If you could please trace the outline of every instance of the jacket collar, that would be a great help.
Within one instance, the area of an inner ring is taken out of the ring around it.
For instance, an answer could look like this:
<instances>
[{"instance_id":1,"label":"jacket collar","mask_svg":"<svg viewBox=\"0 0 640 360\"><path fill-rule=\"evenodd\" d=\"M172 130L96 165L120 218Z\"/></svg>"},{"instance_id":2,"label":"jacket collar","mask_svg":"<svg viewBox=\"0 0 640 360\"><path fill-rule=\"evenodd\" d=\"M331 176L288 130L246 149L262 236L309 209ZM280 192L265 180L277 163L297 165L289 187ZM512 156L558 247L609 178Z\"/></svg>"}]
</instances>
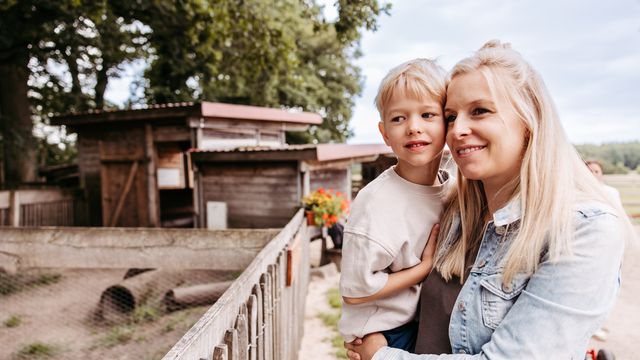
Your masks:
<instances>
[{"instance_id":1,"label":"jacket collar","mask_svg":"<svg viewBox=\"0 0 640 360\"><path fill-rule=\"evenodd\" d=\"M508 224L512 223L520 219L522 215L521 199L519 195L517 195L508 202L505 206L498 210L493 214L493 220L495 226L504 226Z\"/></svg>"}]
</instances>

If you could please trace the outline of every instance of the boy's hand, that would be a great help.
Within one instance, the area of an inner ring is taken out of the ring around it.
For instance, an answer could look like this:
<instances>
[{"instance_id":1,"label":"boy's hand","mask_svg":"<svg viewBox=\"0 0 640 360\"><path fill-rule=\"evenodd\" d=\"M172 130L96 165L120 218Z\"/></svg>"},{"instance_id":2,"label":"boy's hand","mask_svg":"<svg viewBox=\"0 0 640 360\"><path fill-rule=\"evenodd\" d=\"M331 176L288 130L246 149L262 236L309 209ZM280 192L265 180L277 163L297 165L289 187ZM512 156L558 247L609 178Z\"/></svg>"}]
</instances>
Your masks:
<instances>
[{"instance_id":1,"label":"boy's hand","mask_svg":"<svg viewBox=\"0 0 640 360\"><path fill-rule=\"evenodd\" d=\"M388 345L385 337L380 333L367 334L363 339L357 339L350 343L344 343L349 360L371 360L377 351L381 348Z\"/></svg>"},{"instance_id":2,"label":"boy's hand","mask_svg":"<svg viewBox=\"0 0 640 360\"><path fill-rule=\"evenodd\" d=\"M431 231L425 247L422 254L422 263L424 267L428 268L427 273L430 273L433 263L433 259L435 255L437 244L437 240L440 228L440 224L435 224Z\"/></svg>"}]
</instances>

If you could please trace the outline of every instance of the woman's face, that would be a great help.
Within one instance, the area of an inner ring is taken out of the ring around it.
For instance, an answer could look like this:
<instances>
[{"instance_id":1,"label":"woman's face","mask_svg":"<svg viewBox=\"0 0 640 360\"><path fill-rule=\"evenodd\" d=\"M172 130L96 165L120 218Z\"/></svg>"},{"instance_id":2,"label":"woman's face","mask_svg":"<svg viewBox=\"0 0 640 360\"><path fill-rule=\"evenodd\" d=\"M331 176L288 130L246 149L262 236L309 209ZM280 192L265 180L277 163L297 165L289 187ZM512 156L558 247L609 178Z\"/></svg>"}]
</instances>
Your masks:
<instances>
[{"instance_id":1,"label":"woman's face","mask_svg":"<svg viewBox=\"0 0 640 360\"><path fill-rule=\"evenodd\" d=\"M497 190L519 174L525 145L525 128L523 123L517 116L513 108L503 96L494 97L485 78L479 70L453 77L447 89L447 99L445 107L445 121L447 125L447 133L446 138L448 146L462 174L469 179L482 181L486 189L490 187Z\"/></svg>"}]
</instances>

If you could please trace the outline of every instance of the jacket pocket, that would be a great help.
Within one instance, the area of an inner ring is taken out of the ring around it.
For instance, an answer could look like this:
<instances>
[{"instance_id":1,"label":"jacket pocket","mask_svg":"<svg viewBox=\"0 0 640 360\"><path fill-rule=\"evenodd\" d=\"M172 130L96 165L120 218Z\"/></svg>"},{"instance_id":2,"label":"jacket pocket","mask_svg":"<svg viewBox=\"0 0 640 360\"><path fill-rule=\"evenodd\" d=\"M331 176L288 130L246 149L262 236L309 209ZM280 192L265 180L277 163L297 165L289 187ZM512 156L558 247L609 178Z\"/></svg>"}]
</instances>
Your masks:
<instances>
[{"instance_id":1,"label":"jacket pocket","mask_svg":"<svg viewBox=\"0 0 640 360\"><path fill-rule=\"evenodd\" d=\"M493 274L482 279L480 283L481 287L482 315L483 323L487 328L496 329L511 308L526 285L529 277L521 274L516 275L510 283L503 285L502 280L504 275L500 274Z\"/></svg>"}]
</instances>

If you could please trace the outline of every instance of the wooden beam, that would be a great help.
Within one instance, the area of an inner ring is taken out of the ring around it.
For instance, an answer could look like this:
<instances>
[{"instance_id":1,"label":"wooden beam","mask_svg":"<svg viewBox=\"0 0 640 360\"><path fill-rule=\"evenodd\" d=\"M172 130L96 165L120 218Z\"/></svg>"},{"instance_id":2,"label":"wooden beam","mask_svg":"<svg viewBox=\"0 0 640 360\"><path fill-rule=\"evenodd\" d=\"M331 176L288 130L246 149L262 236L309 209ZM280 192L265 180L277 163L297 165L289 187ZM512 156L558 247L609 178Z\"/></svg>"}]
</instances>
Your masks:
<instances>
[{"instance_id":1,"label":"wooden beam","mask_svg":"<svg viewBox=\"0 0 640 360\"><path fill-rule=\"evenodd\" d=\"M157 173L156 175L157 158L154 145L154 131L150 124L145 124L145 157L151 160L146 164L147 190L148 222L151 227L160 227L160 211L158 198L159 196L157 184Z\"/></svg>"},{"instance_id":2,"label":"wooden beam","mask_svg":"<svg viewBox=\"0 0 640 360\"><path fill-rule=\"evenodd\" d=\"M225 230L132 228L65 228L61 227L19 228L5 227L0 229L0 253L6 255L0 258L0 267L38 268L154 268L244 270L259 252L279 231L271 229L249 230L245 229Z\"/></svg>"},{"instance_id":3,"label":"wooden beam","mask_svg":"<svg viewBox=\"0 0 640 360\"><path fill-rule=\"evenodd\" d=\"M18 191L11 191L9 197L9 224L15 227L20 226L20 214L21 216L20 207L20 196Z\"/></svg>"},{"instance_id":4,"label":"wooden beam","mask_svg":"<svg viewBox=\"0 0 640 360\"><path fill-rule=\"evenodd\" d=\"M125 200L130 190L136 175L139 164L137 161L132 163L125 185L118 199L118 201L114 211L110 219L109 226L111 227L115 226L120 216L121 211Z\"/></svg>"}]
</instances>

